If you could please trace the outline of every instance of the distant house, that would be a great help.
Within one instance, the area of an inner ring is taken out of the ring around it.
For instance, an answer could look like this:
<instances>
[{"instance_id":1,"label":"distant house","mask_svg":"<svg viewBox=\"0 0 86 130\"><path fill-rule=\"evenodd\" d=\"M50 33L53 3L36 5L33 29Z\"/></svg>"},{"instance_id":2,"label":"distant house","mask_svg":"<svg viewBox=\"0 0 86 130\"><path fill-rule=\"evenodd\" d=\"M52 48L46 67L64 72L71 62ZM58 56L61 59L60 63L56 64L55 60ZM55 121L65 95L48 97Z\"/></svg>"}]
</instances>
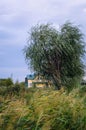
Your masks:
<instances>
[{"instance_id":1,"label":"distant house","mask_svg":"<svg viewBox=\"0 0 86 130\"><path fill-rule=\"evenodd\" d=\"M39 76L34 74L30 75L32 74L28 75L27 75L25 79L25 83L26 87L30 88L30 87L34 86L39 88L43 87L47 87L48 85L48 81L46 80L41 76Z\"/></svg>"}]
</instances>

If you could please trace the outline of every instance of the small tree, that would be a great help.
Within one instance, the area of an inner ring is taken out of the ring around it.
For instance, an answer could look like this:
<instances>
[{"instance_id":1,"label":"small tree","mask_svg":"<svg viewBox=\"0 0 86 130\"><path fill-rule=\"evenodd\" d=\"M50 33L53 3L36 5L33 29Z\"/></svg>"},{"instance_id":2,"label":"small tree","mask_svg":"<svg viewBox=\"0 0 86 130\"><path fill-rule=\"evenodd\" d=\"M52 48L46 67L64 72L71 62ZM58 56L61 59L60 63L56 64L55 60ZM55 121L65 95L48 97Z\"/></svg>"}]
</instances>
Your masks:
<instances>
[{"instance_id":1,"label":"small tree","mask_svg":"<svg viewBox=\"0 0 86 130\"><path fill-rule=\"evenodd\" d=\"M6 86L10 86L13 85L13 82L11 78L8 78L6 81Z\"/></svg>"},{"instance_id":2,"label":"small tree","mask_svg":"<svg viewBox=\"0 0 86 130\"><path fill-rule=\"evenodd\" d=\"M1 79L0 82L0 86L8 86L6 87L13 85L13 82L11 78L6 78L8 79Z\"/></svg>"},{"instance_id":3,"label":"small tree","mask_svg":"<svg viewBox=\"0 0 86 130\"><path fill-rule=\"evenodd\" d=\"M28 64L28 65L30 64L34 71L40 74L41 75L45 76L45 78L46 78L53 81L54 85L59 89L60 89L62 85L69 85L70 82L74 79L79 79L81 78L84 71L83 70L83 65L81 61L81 57L83 56L84 52L83 36L81 32L77 26L73 26L71 23L67 23L62 26L60 31L58 31L52 26L48 24L46 25L38 25L32 28L30 36L28 42L27 46L24 49L25 57ZM77 81L75 80L74 80L75 82Z\"/></svg>"}]
</instances>

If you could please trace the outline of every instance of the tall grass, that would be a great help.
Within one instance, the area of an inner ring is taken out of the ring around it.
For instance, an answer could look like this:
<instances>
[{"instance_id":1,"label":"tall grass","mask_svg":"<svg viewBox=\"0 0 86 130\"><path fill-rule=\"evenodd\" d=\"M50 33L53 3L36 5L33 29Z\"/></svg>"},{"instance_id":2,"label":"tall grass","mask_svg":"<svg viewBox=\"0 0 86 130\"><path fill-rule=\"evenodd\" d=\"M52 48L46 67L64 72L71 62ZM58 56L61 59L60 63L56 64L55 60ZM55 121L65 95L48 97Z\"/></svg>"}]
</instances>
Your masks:
<instances>
[{"instance_id":1,"label":"tall grass","mask_svg":"<svg viewBox=\"0 0 86 130\"><path fill-rule=\"evenodd\" d=\"M1 95L0 98L0 130L86 130L86 86L85 86L83 87L73 89L69 94L66 90L62 89L59 91L47 89L41 89L31 88L27 90L26 90L23 88L19 90L18 95L17 93L13 91L14 92L5 96Z\"/></svg>"}]
</instances>

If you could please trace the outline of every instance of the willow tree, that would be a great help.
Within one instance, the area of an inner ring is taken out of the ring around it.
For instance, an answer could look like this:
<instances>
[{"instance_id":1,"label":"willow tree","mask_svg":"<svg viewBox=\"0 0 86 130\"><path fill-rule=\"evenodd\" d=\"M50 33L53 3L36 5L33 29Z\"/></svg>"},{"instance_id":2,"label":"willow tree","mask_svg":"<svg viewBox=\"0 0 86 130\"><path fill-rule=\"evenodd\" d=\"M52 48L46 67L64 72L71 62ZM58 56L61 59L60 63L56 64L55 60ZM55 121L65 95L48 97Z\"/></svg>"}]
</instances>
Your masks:
<instances>
[{"instance_id":1,"label":"willow tree","mask_svg":"<svg viewBox=\"0 0 86 130\"><path fill-rule=\"evenodd\" d=\"M32 28L29 37L28 42L24 49L25 58L29 66L29 64L30 64L34 71L38 73L48 79L52 81L55 86L59 89L62 87L60 86L65 86L69 84L73 80L73 82L77 81L73 79L79 79L82 77L84 71L83 70L83 64L81 60L82 57L84 53L84 47L83 36L80 30L77 26L75 26L70 23L65 23L60 29L59 31L57 30L52 26L48 24L46 25L38 25Z\"/></svg>"}]
</instances>

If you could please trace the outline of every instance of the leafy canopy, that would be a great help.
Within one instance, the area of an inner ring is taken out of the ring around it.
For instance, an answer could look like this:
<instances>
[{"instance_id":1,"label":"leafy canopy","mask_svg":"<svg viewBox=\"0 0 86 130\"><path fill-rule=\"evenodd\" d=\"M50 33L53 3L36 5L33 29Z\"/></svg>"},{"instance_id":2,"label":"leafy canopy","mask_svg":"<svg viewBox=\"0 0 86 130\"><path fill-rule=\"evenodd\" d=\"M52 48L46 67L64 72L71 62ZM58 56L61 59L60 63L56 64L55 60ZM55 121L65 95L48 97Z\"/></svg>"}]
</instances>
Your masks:
<instances>
[{"instance_id":1,"label":"leafy canopy","mask_svg":"<svg viewBox=\"0 0 86 130\"><path fill-rule=\"evenodd\" d=\"M83 64L81 60L81 59L84 54L84 47L83 36L80 30L77 26L75 26L70 23L65 23L62 27L61 25L61 29L58 31L52 26L48 24L44 25L38 25L32 28L31 31L27 45L24 49L24 52L27 63L30 64L34 71L40 74L41 75L46 76L44 77L52 81L57 88L60 89L62 85L67 86L73 81L74 84L79 78L79 81L82 76L84 71L83 70Z\"/></svg>"}]
</instances>

